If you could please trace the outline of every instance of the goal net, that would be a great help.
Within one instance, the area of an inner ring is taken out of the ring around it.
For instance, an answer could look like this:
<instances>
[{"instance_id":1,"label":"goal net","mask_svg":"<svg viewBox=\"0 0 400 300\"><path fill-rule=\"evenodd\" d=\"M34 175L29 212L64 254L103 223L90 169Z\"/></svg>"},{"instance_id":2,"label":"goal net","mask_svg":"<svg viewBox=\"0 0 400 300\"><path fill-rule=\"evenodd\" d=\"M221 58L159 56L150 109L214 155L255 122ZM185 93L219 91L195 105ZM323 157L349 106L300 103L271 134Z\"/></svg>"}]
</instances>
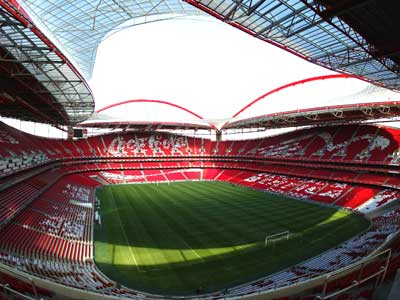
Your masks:
<instances>
[{"instance_id":1,"label":"goal net","mask_svg":"<svg viewBox=\"0 0 400 300\"><path fill-rule=\"evenodd\" d=\"M282 232L270 235L267 235L265 238L265 247L272 245L275 245L275 243L280 241L283 240L289 240L290 234L290 232L288 231L284 231Z\"/></svg>"}]
</instances>

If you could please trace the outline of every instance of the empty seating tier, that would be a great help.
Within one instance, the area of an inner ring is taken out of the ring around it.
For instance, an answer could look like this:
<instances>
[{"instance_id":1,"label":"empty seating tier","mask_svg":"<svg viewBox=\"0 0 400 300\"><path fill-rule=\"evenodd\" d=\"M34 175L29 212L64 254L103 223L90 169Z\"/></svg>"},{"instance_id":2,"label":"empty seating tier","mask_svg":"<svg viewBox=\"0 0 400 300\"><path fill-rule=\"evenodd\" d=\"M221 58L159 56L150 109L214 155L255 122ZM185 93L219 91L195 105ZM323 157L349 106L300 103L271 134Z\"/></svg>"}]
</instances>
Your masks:
<instances>
[{"instance_id":1,"label":"empty seating tier","mask_svg":"<svg viewBox=\"0 0 400 300\"><path fill-rule=\"evenodd\" d=\"M94 191L96 187L107 184L116 184L195 180L218 180L275 193L286 195L301 201L310 201L323 205L335 205L367 214L382 210L372 221L372 225L368 231L317 257L279 273L265 277L254 283L226 290L229 295L250 294L305 280L310 277L333 271L356 261L372 252L400 229L400 215L396 209L384 212L400 198L400 176L398 171L400 131L391 128L362 125L355 125L307 129L263 139L240 141L218 141L161 133L117 133L75 141L45 139L22 133L1 123L0 125L0 262L23 272L66 285L110 295L132 298L144 298L143 294L116 285L98 271L93 261L93 222L100 222L95 214L96 201ZM219 294L213 294L208 298L216 298Z\"/></svg>"}]
</instances>

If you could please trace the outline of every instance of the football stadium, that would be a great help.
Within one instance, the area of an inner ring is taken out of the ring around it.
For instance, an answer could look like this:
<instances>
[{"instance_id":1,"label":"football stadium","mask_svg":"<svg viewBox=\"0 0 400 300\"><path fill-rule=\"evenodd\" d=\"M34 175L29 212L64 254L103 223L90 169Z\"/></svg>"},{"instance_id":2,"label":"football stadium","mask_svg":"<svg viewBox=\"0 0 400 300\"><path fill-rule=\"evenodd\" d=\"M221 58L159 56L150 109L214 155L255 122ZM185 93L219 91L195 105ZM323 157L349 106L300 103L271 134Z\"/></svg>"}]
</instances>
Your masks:
<instances>
[{"instance_id":1,"label":"football stadium","mask_svg":"<svg viewBox=\"0 0 400 300\"><path fill-rule=\"evenodd\" d=\"M365 0L142 0L0 0L0 300L139 299L395 300L400 298L400 127L400 24L395 1ZM99 68L106 47L118 40L131 41L134 47L114 45L103 69ZM206 38L220 31L228 38L212 37L214 45L204 45L198 29L203 28ZM188 36L175 39L168 35L183 28ZM244 39L234 46L227 41L232 34ZM133 67L121 53L124 47L133 62ZM174 101L162 85L177 93ZM217 47L218 42L228 47L219 54ZM167 61L168 67L157 67L158 61ZM145 63L150 71L140 71L140 63ZM114 78L119 88L107 84ZM105 83L95 80L106 75ZM187 90L194 97L185 99ZM248 62L242 70L242 58ZM175 64L182 57L181 68Z\"/></svg>"}]
</instances>

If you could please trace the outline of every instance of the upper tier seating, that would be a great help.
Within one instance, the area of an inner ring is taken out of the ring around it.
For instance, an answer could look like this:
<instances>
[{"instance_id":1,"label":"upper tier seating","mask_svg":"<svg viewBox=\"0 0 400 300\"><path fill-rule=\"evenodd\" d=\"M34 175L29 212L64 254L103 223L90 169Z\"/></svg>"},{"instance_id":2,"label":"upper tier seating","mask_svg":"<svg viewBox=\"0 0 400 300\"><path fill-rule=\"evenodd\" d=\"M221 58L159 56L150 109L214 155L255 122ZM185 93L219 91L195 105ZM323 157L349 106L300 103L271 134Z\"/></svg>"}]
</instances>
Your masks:
<instances>
[{"instance_id":1,"label":"upper tier seating","mask_svg":"<svg viewBox=\"0 0 400 300\"><path fill-rule=\"evenodd\" d=\"M58 160L103 157L186 157L199 156L206 157L224 156L257 157L267 159L276 159L346 163L355 162L373 165L392 164L398 164L400 157L399 145L400 137L399 130L390 128L365 125L348 125L307 129L297 131L262 139L242 141L214 141L162 133L151 134L137 133L119 133L93 137L73 142L42 138L23 133L0 122L0 178L24 170Z\"/></svg>"},{"instance_id":2,"label":"upper tier seating","mask_svg":"<svg viewBox=\"0 0 400 300\"><path fill-rule=\"evenodd\" d=\"M316 128L293 132L265 139L257 148L255 152L255 156L268 157L286 157L291 159L296 158L330 161L365 161L378 164L387 163L394 163L397 158L393 153L397 150L399 141L398 130L383 127L352 125L345 126ZM251 150L246 152L247 155L251 155ZM392 159L384 159L392 155Z\"/></svg>"}]
</instances>

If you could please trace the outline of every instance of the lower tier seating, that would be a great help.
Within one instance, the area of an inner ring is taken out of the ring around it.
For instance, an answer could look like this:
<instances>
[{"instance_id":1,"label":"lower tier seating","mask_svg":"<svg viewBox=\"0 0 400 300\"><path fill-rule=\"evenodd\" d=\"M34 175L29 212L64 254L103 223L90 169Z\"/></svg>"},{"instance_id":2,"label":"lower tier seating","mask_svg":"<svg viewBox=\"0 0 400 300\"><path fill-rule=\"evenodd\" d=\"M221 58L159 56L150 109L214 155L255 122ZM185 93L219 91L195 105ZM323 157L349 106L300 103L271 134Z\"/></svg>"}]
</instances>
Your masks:
<instances>
[{"instance_id":1,"label":"lower tier seating","mask_svg":"<svg viewBox=\"0 0 400 300\"><path fill-rule=\"evenodd\" d=\"M98 271L93 261L93 242L91 234L95 217L96 200L94 196L94 189L102 184L95 176L101 177L109 183L144 182L177 180L219 180L254 188L289 195L298 199L345 206L350 202L352 208L379 207L396 199L395 190L368 188L362 204L356 201L352 202L352 196L356 197L364 187L324 180L309 179L301 177L263 173L247 170L225 169L203 169L199 168L151 170L126 170L88 171L88 167L83 165L78 168L85 172L64 176L26 206L24 210L0 231L0 262L21 271L70 286L100 293L137 299L146 297L145 295L123 287L117 287L115 283L109 280ZM356 261L372 252L388 238L400 230L400 214L398 210L394 210L375 218L369 230L326 252L312 259L283 271L263 278L255 282L226 290L227 295L246 295L303 281L309 278L338 269ZM210 299L222 296L217 293L206 297ZM77 170L69 167L68 171Z\"/></svg>"}]
</instances>

